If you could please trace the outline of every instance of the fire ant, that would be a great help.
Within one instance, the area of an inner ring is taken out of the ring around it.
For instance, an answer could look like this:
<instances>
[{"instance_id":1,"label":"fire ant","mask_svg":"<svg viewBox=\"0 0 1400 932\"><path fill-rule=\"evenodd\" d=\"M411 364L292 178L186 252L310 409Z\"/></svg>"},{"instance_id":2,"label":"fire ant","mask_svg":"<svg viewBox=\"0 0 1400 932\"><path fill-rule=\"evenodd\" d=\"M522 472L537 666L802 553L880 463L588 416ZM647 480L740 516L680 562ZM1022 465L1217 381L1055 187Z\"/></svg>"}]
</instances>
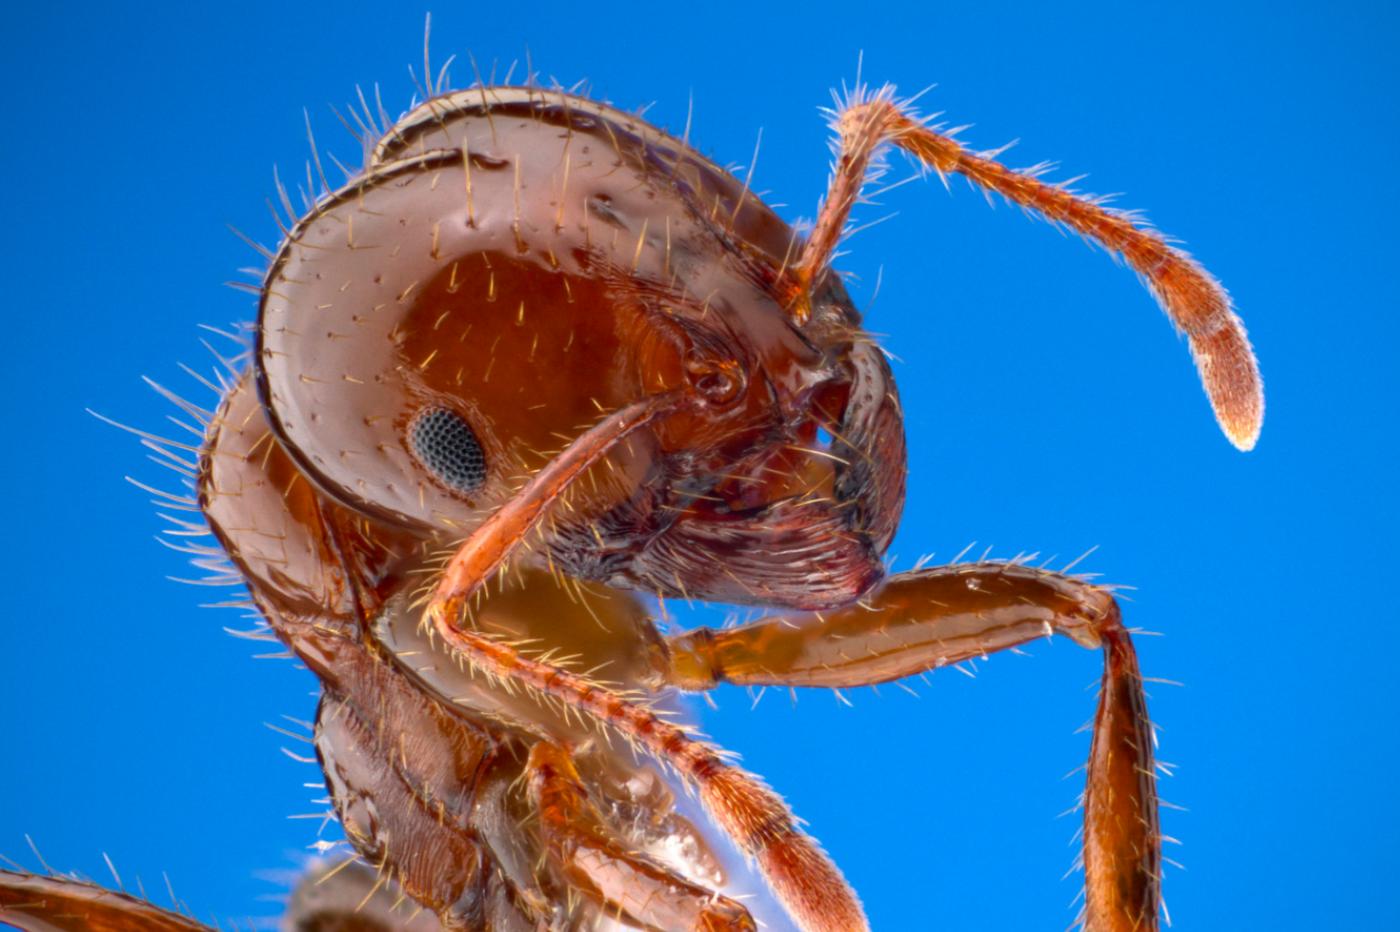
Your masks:
<instances>
[{"instance_id":1,"label":"fire ant","mask_svg":"<svg viewBox=\"0 0 1400 932\"><path fill-rule=\"evenodd\" d=\"M293 899L296 928L535 929L608 923L652 929L753 930L756 921L731 889L705 829L688 820L655 768L687 785L717 828L753 861L797 926L823 932L867 928L857 895L775 792L667 713L667 696L728 683L838 688L887 682L1059 633L1105 657L1084 801L1085 928L1098 932L1157 928L1161 860L1150 724L1133 645L1112 594L1079 578L1010 562L971 562L887 575L882 560L901 516L906 476L902 410L891 371L830 263L878 150L892 144L940 175L958 174L1123 256L1186 336L1220 425L1236 447L1251 449L1262 425L1262 390L1252 350L1223 290L1196 262L1130 217L965 148L886 89L854 92L831 116L839 157L813 229L801 236L735 177L640 117L555 89L480 86L433 96L390 126L365 113L371 144L364 169L293 222L265 272L247 365L230 373L198 454L197 506L274 634L322 681L315 750L354 856L323 871ZM0 874L0 916L25 928L203 929L139 900L62 878ZM776 613L738 627L662 635L642 599L650 595L763 606Z\"/></svg>"}]
</instances>

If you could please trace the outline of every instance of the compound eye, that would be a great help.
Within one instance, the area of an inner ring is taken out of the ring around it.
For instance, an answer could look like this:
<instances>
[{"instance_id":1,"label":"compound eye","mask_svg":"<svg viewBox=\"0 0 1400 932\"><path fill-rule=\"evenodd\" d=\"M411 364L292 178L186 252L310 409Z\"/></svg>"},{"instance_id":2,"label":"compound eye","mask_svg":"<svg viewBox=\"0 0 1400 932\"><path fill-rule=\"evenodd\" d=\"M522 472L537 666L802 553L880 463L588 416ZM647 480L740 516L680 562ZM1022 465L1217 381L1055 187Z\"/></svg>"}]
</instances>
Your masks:
<instances>
[{"instance_id":1,"label":"compound eye","mask_svg":"<svg viewBox=\"0 0 1400 932\"><path fill-rule=\"evenodd\" d=\"M469 493L479 489L486 479L486 461L483 449L472 427L462 416L447 408L433 407L420 412L409 425L409 443L414 454L424 467L443 484L456 491Z\"/></svg>"}]
</instances>

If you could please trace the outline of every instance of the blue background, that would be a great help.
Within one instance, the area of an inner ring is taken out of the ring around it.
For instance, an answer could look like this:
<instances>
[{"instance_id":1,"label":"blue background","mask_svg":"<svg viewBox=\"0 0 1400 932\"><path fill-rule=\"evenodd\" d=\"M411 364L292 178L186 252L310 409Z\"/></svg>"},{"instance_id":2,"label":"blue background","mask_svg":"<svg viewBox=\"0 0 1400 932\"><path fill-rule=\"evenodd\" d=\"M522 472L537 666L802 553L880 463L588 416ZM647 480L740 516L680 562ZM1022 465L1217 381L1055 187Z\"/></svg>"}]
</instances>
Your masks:
<instances>
[{"instance_id":1,"label":"blue background","mask_svg":"<svg viewBox=\"0 0 1400 932\"><path fill-rule=\"evenodd\" d=\"M811 217L827 176L826 129L816 110L863 56L865 76L912 91L940 81L922 104L975 127L964 137L976 147L1023 139L1006 157L1015 166L1055 158L1090 191L1115 192L1183 241L1233 292L1263 361L1269 407L1260 447L1237 454L1215 428L1184 349L1136 280L1101 254L959 184L907 184L856 219L900 213L847 243L854 293L893 352L908 413L911 479L898 565L931 550L948 560L973 541L1002 557L1031 549L1068 558L1101 545L1082 567L1133 587L1129 623L1166 636L1139 640L1145 672L1186 684L1153 687L1150 704L1176 777L1163 781L1165 832L1178 838L1164 890L1178 928L1395 928L1397 618L1393 562L1396 387L1397 21L1388 4L1177 3L804 5L769 13L756 4L669 5L601 16L579 4L441 4L434 12L434 60L471 50L485 68L529 55L545 77L590 80L595 94L679 130L694 94L694 141L720 162L746 163L763 128L755 182L788 218ZM0 658L0 851L33 865L26 832L54 866L107 878L100 852L155 890L163 870L200 917L270 917L281 880L314 837L312 769L277 753L292 742L259 724L312 715L311 678L222 633L235 616L194 607L211 593L164 581L189 569L150 540L159 522L122 474L168 485L134 441L83 413L85 407L158 431L169 408L138 381L141 374L190 390L176 362L208 367L196 326L249 318L250 299L219 285L259 259L224 228L230 223L273 245L271 165L297 173L305 156L303 105L329 148L353 159L357 150L327 108L377 80L395 112L411 99L405 64L421 60L422 8L336 3L26 7L9 15L3 47L3 262L6 534ZM1064 641L980 663L976 680L945 672L917 692L855 690L849 709L827 694L770 695L753 711L743 691L722 690L704 725L784 793L861 891L876 928L1064 928L1074 916L1073 805L1100 660Z\"/></svg>"}]
</instances>

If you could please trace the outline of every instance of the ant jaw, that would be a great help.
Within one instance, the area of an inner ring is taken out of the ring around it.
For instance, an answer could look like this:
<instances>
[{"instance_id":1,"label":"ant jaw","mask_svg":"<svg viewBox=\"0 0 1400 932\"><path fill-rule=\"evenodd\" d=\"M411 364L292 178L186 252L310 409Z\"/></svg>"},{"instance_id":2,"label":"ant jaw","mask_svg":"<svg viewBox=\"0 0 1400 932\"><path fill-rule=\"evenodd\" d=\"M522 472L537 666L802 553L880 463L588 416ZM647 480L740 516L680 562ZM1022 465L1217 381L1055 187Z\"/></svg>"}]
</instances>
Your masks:
<instances>
[{"instance_id":1,"label":"ant jaw","mask_svg":"<svg viewBox=\"0 0 1400 932\"><path fill-rule=\"evenodd\" d=\"M885 574L881 551L868 535L848 528L848 509L831 500L786 499L744 515L686 514L655 538L631 562L624 575L638 587L668 597L819 611L849 604L874 587Z\"/></svg>"},{"instance_id":2,"label":"ant jaw","mask_svg":"<svg viewBox=\"0 0 1400 932\"><path fill-rule=\"evenodd\" d=\"M653 514L665 516L666 527L630 560L622 575L637 587L675 597L806 610L826 609L854 602L884 577L883 554L897 527L904 496L905 454L900 407L887 361L868 340L843 347L841 373L790 401L796 406L775 422L776 433L759 435L743 455L711 462L685 473L705 480L691 485L665 487Z\"/></svg>"}]
</instances>

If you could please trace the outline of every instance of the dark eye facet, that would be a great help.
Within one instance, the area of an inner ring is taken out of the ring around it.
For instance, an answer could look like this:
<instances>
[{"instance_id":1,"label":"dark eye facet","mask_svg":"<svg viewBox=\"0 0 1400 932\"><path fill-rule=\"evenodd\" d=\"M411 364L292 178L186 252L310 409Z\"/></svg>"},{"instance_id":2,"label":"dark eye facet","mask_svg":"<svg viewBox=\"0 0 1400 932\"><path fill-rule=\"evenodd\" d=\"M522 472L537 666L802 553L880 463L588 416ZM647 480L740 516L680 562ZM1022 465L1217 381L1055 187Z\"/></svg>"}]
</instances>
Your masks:
<instances>
[{"instance_id":1,"label":"dark eye facet","mask_svg":"<svg viewBox=\"0 0 1400 932\"><path fill-rule=\"evenodd\" d=\"M458 414L446 408L430 408L418 414L410 425L409 436L411 447L418 460L447 486L457 491L470 492L479 488L486 478L486 461L480 442L468 422Z\"/></svg>"}]
</instances>

